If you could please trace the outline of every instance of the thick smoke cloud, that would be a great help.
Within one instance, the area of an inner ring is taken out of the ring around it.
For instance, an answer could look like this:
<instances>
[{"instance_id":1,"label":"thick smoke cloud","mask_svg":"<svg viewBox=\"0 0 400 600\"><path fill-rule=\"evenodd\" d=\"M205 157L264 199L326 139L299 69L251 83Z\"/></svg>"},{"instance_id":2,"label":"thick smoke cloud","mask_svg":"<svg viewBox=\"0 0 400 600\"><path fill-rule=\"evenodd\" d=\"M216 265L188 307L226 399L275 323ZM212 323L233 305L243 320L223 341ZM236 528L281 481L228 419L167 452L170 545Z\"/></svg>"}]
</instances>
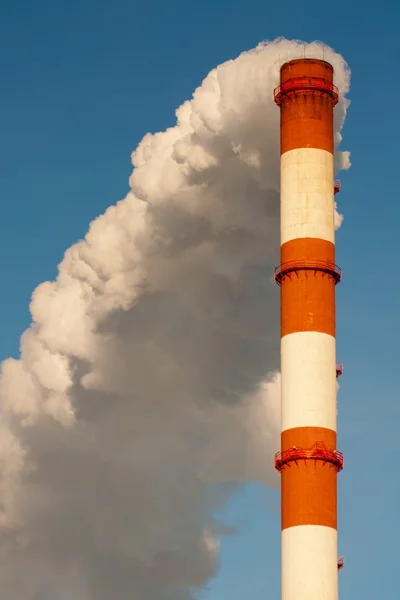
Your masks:
<instances>
[{"instance_id":1,"label":"thick smoke cloud","mask_svg":"<svg viewBox=\"0 0 400 600\"><path fill-rule=\"evenodd\" d=\"M338 144L348 102L343 98L349 87L349 71L342 57L322 45L280 40L260 45L213 70L187 102L177 110L177 125L163 133L147 134L132 155L133 169L128 196L92 223L86 238L66 251L56 282L45 282L34 291L31 304L32 326L21 338L21 359L3 362L0 384L1 404L0 451L0 587L6 600L191 600L218 567L218 537L225 527L215 516L239 485L251 481L275 485L271 456L278 446L279 400L279 294L272 277L279 251L279 111L273 102L272 89L278 84L280 64L305 54L332 61L342 98L335 112ZM336 153L337 169L349 168L348 153Z\"/></svg>"}]
</instances>

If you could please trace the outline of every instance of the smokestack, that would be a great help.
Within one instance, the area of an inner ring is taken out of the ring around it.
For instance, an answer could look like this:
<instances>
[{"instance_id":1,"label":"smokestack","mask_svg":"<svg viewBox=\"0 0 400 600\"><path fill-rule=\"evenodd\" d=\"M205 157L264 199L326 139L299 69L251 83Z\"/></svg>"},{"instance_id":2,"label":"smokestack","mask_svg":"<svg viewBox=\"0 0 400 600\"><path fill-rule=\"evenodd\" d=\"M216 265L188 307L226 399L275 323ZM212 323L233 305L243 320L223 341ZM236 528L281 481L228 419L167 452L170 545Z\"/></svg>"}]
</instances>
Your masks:
<instances>
[{"instance_id":1,"label":"smokestack","mask_svg":"<svg viewBox=\"0 0 400 600\"><path fill-rule=\"evenodd\" d=\"M280 83L274 93L275 101L281 110L281 265L275 269L275 280L281 287L281 374L282 378L281 451L275 456L275 466L281 473L282 550L282 600L338 600L338 571L344 561L337 558L337 474L343 467L343 455L336 450L336 377L342 370L336 363L335 332L335 287L341 278L341 271L335 264L334 194L339 190L339 183L334 181L333 110L339 99L339 91L333 84L333 66L323 60L297 59L282 65Z\"/></svg>"}]
</instances>

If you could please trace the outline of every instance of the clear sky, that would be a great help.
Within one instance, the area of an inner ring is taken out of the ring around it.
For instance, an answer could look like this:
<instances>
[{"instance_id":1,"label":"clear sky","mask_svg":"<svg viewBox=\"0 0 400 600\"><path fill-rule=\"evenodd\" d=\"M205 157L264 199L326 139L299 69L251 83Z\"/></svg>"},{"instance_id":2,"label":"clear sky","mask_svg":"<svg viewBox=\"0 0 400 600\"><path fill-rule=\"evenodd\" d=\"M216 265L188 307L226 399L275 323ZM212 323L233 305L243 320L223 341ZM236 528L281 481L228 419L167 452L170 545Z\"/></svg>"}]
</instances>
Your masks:
<instances>
[{"instance_id":1,"label":"clear sky","mask_svg":"<svg viewBox=\"0 0 400 600\"><path fill-rule=\"evenodd\" d=\"M338 446L345 454L345 469L339 476L339 553L345 555L346 566L339 576L341 600L398 599L398 535L400 524L400 479L397 462L400 409L397 378L400 290L398 273L400 208L399 203L399 70L400 40L398 32L400 13L394 1L337 3L252 0L185 1L85 0L3 0L0 24L0 69L2 80L0 127L1 216L0 249L2 258L0 307L1 315L0 357L17 356L19 337L30 321L28 309L32 290L42 281L53 278L65 249L86 233L89 221L127 193L131 152L146 132L163 130L175 122L174 109L190 96L211 68L264 40L282 36L310 41L320 39L345 56L352 70L351 104L343 133L343 149L351 150L352 168L343 176L338 208L346 217L337 237L337 262L345 273L337 294L338 357L345 365L339 396ZM251 487L229 505L228 518L241 526L238 534L222 541L222 569L205 594L205 599L256 600L280 597L280 562L279 495Z\"/></svg>"}]
</instances>

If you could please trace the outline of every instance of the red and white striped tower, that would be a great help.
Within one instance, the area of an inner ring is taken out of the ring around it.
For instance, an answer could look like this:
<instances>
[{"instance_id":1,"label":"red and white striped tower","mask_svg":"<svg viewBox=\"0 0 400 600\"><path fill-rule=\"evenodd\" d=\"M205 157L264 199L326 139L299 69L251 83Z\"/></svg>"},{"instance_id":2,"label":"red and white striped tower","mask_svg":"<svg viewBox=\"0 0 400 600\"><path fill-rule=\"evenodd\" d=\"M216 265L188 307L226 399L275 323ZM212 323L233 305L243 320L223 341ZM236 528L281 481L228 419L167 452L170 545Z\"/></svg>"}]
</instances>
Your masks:
<instances>
[{"instance_id":1,"label":"red and white striped tower","mask_svg":"<svg viewBox=\"0 0 400 600\"><path fill-rule=\"evenodd\" d=\"M338 600L338 569L342 564L337 555L337 472L343 468L343 457L336 449L336 399L335 286L341 278L341 271L335 264L334 195L338 187L334 180L333 109L338 100L338 90L333 84L333 67L323 60L299 59L284 64L281 69L281 84L273 93L281 112L281 264L275 271L275 279L281 287L281 364L282 384L281 451L275 456L275 465L281 474L282 543L282 600Z\"/></svg>"}]
</instances>

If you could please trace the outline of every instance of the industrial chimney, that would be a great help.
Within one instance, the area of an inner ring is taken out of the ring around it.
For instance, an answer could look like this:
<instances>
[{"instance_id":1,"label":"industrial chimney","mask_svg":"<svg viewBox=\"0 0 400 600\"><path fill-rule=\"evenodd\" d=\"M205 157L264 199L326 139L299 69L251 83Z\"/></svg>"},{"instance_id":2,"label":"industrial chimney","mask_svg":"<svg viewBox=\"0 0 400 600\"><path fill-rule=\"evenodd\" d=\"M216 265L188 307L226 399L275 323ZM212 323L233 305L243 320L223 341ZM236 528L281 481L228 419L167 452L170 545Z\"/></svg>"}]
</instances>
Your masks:
<instances>
[{"instance_id":1,"label":"industrial chimney","mask_svg":"<svg viewBox=\"0 0 400 600\"><path fill-rule=\"evenodd\" d=\"M339 92L333 84L333 67L323 60L299 59L282 65L280 84L274 91L274 98L281 111L281 265L275 269L275 280L281 288L281 367L282 383L281 450L275 457L275 466L281 473L282 551L282 600L338 600L338 570L344 563L337 556L337 474L343 467L343 455L336 450L336 378L342 371L341 365L336 365L335 330L335 285L341 280L341 271L335 264L334 195L340 188L339 182L334 182L333 110L339 99Z\"/></svg>"}]
</instances>

